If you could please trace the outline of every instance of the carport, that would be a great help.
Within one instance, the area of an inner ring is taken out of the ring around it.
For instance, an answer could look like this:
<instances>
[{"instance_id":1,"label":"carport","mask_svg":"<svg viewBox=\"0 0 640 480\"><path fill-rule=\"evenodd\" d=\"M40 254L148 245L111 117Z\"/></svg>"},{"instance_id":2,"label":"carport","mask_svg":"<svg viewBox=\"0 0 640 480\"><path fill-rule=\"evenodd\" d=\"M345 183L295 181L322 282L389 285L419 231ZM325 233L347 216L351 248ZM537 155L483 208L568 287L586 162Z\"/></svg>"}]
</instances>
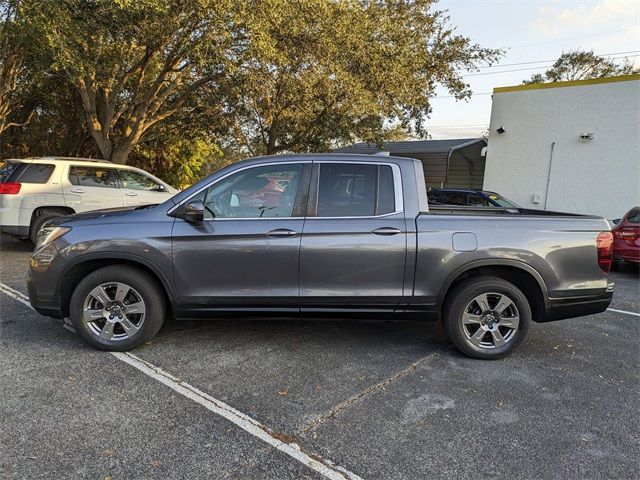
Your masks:
<instances>
[{"instance_id":1,"label":"carport","mask_svg":"<svg viewBox=\"0 0 640 480\"><path fill-rule=\"evenodd\" d=\"M337 153L355 153L370 154L382 151L386 151L395 156L416 158L422 161L428 188L440 188L445 187L482 189L485 167L485 158L483 154L488 142L483 138L466 138L462 139L413 141L388 142L380 149L376 144L364 142L333 150Z\"/></svg>"}]
</instances>

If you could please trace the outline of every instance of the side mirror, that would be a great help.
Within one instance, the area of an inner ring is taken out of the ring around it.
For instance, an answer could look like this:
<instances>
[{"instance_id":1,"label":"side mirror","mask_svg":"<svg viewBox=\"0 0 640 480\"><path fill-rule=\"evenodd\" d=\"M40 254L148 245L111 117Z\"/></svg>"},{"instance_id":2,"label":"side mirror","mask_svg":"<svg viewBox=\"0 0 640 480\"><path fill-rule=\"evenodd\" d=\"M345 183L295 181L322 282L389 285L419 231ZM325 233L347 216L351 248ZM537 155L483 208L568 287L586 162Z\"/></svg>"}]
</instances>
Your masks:
<instances>
[{"instance_id":1,"label":"side mirror","mask_svg":"<svg viewBox=\"0 0 640 480\"><path fill-rule=\"evenodd\" d=\"M166 190L165 186L161 184L158 184L157 188L156 190L160 192L165 192Z\"/></svg>"},{"instance_id":2,"label":"side mirror","mask_svg":"<svg viewBox=\"0 0 640 480\"><path fill-rule=\"evenodd\" d=\"M205 210L203 202L200 200L193 200L183 205L182 210L180 217L187 221L196 223L203 221L204 217L204 210Z\"/></svg>"}]
</instances>

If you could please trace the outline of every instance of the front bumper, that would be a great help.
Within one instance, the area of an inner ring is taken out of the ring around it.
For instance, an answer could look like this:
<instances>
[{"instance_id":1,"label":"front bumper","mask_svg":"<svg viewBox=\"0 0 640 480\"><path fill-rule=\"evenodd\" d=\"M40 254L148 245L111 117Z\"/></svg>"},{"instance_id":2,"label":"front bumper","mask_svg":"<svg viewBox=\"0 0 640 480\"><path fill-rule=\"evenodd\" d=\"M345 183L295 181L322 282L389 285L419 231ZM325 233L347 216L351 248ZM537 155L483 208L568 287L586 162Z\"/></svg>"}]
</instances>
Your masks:
<instances>
[{"instance_id":1,"label":"front bumper","mask_svg":"<svg viewBox=\"0 0 640 480\"><path fill-rule=\"evenodd\" d=\"M63 316L60 305L59 297L57 296L48 297L38 296L31 277L29 277L27 283L29 299L31 305L39 314L50 317L59 319L63 318Z\"/></svg>"},{"instance_id":2,"label":"front bumper","mask_svg":"<svg viewBox=\"0 0 640 480\"><path fill-rule=\"evenodd\" d=\"M66 263L53 242L47 245L35 252L30 259L30 268L27 283L30 305L39 313L43 315L55 318L63 318L63 314L61 306L61 298L59 288L59 280L62 276L63 272L63 267Z\"/></svg>"}]
</instances>

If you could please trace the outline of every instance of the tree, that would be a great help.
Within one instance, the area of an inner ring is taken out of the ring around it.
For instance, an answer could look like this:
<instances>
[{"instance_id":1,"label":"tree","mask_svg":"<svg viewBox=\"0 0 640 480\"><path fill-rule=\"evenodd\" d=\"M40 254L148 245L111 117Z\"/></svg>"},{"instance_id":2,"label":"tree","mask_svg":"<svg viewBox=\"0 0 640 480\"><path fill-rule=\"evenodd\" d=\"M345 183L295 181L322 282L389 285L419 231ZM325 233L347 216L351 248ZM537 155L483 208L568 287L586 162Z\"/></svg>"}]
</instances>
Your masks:
<instances>
[{"instance_id":1,"label":"tree","mask_svg":"<svg viewBox=\"0 0 640 480\"><path fill-rule=\"evenodd\" d=\"M271 154L286 151L322 151L339 144L361 140L381 142L401 127L405 133L426 136L424 121L431 111L430 101L438 84L442 85L458 99L467 98L471 92L459 73L460 69L472 69L481 63L491 63L499 57L500 51L482 48L456 33L444 12L433 10L433 0L347 0L331 2L323 0L255 0L247 3L244 12L248 39L247 59L235 73L227 78L225 108L230 115L233 142L243 148L246 154Z\"/></svg>"},{"instance_id":2,"label":"tree","mask_svg":"<svg viewBox=\"0 0 640 480\"><path fill-rule=\"evenodd\" d=\"M600 78L621 75L626 75L640 72L640 68L635 68L625 60L622 64L617 63L613 60L597 55L592 51L576 51L572 52L563 53L555 62L552 67L543 74L538 73L534 75L528 80L523 81L523 84L528 84L565 81L571 81L595 78Z\"/></svg>"},{"instance_id":3,"label":"tree","mask_svg":"<svg viewBox=\"0 0 640 480\"><path fill-rule=\"evenodd\" d=\"M0 125L0 135L11 127L26 124L30 117L21 122L12 121L12 117L21 106L21 99L19 93L20 83L24 81L26 48L23 36L22 20L19 16L20 0L0 0Z\"/></svg>"},{"instance_id":4,"label":"tree","mask_svg":"<svg viewBox=\"0 0 640 480\"><path fill-rule=\"evenodd\" d=\"M51 53L56 68L63 72L80 97L88 129L103 157L116 163L126 163L130 152L156 124L164 121L184 108L188 100L204 86L215 81L234 60L233 49L238 43L231 28L234 2L230 0L192 0L178 1L146 0L25 0L31 10L32 26L47 42L45 46Z\"/></svg>"}]
</instances>

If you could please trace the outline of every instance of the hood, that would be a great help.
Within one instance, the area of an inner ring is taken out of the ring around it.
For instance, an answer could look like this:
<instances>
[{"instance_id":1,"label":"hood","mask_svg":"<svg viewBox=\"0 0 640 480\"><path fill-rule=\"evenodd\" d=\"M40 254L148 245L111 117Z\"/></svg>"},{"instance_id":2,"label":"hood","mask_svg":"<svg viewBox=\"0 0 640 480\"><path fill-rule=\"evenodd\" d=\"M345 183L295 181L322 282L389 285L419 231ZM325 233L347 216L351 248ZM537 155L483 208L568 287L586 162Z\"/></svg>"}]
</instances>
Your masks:
<instances>
[{"instance_id":1,"label":"hood","mask_svg":"<svg viewBox=\"0 0 640 480\"><path fill-rule=\"evenodd\" d=\"M56 218L48 222L49 225L59 225L66 224L70 222L92 220L99 220L105 218L112 218L117 217L121 218L127 216L133 212L144 210L157 206L157 204L152 204L148 205L144 205L132 207L121 207L97 210L82 213L78 213Z\"/></svg>"}]
</instances>

